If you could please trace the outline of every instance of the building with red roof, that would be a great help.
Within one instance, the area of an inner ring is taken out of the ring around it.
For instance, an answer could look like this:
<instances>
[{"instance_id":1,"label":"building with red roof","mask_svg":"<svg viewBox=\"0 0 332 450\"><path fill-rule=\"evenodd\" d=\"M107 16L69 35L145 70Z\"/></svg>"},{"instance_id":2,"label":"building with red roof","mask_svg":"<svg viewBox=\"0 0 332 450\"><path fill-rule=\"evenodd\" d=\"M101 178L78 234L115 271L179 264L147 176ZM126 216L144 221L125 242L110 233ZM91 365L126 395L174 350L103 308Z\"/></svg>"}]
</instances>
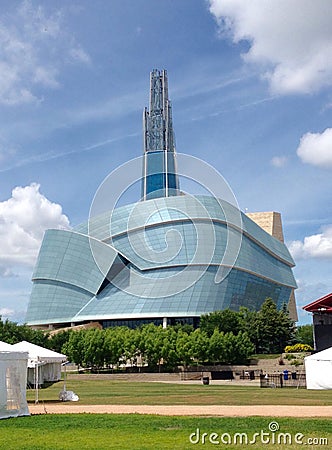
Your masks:
<instances>
[{"instance_id":1,"label":"building with red roof","mask_svg":"<svg viewBox=\"0 0 332 450\"><path fill-rule=\"evenodd\" d=\"M313 314L314 336L315 350L320 351L332 347L332 292L323 297L303 307L303 309Z\"/></svg>"}]
</instances>

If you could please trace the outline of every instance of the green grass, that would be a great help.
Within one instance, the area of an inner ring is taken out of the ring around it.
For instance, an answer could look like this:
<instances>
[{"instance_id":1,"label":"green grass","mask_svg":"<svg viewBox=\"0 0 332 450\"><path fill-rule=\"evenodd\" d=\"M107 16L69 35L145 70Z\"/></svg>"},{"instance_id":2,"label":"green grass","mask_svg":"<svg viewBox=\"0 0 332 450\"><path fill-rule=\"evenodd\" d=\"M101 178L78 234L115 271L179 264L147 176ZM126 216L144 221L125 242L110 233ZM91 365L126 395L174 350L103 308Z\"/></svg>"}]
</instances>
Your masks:
<instances>
[{"instance_id":1,"label":"green grass","mask_svg":"<svg viewBox=\"0 0 332 450\"><path fill-rule=\"evenodd\" d=\"M84 376L71 379L69 375L66 386L68 390L72 390L80 396L80 404L90 405L103 404L161 405L265 405L332 405L332 390L326 391L287 388L279 389L262 389L258 387L244 386L236 386L231 382L227 385L177 384L146 382L113 381L102 379L88 379ZM63 388L63 382L59 382L45 389L39 389L39 401L58 401L58 394ZM35 391L30 389L27 393L28 401L33 402L35 398Z\"/></svg>"},{"instance_id":2,"label":"green grass","mask_svg":"<svg viewBox=\"0 0 332 450\"><path fill-rule=\"evenodd\" d=\"M217 433L219 441L222 433L228 433L233 441L235 433L247 433L249 441L255 433L268 432L271 440L273 433L269 432L268 424L276 419L255 417L245 418L228 418L172 417L141 415L106 415L75 414L71 415L44 415L4 420L0 421L0 447L7 450L16 449L34 450L99 449L132 449L136 450L155 449L174 449L215 448L216 446L209 443L201 444L202 433ZM331 448L332 438L330 419L300 419L282 418L277 420L280 428L276 435L276 439L279 432L290 433L293 442L292 446L278 445L262 445L258 436L255 444L247 444L249 448L260 449L264 448L283 449L287 448L300 449L304 445L294 445L294 439L297 432L304 435L303 442L307 442L307 438L327 438L330 445L320 446L306 446L306 448ZM188 437L199 428L200 442L195 445L190 442ZM236 445L220 443L219 448L238 449L247 447L238 442Z\"/></svg>"},{"instance_id":3,"label":"green grass","mask_svg":"<svg viewBox=\"0 0 332 450\"><path fill-rule=\"evenodd\" d=\"M265 359L263 360L270 359L278 359L282 356L279 352L279 354L256 354L251 356L251 359Z\"/></svg>"}]
</instances>

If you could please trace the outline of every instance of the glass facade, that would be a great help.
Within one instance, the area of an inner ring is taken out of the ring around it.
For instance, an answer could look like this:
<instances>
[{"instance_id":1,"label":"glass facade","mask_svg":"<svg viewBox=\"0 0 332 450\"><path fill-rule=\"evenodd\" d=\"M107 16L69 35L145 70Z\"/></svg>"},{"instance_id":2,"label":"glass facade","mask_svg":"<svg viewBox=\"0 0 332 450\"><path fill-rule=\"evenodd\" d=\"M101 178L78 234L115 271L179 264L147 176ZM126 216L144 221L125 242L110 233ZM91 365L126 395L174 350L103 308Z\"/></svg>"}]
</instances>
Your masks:
<instances>
[{"instance_id":1,"label":"glass facade","mask_svg":"<svg viewBox=\"0 0 332 450\"><path fill-rule=\"evenodd\" d=\"M49 230L45 235L33 276L33 286L26 320L29 325L38 325L99 321L107 326L124 321L160 321L165 317L171 320L197 318L202 314L226 308L237 310L242 306L258 310L266 298L271 296L280 309L289 300L291 292L296 285L292 272L293 261L285 245L265 232L242 213L242 230L236 228L231 219L236 214L228 203L208 197L179 197L160 198L122 207L93 219L90 224L84 224L71 231ZM216 281L216 273L222 265L222 258L227 246L232 246L232 237L237 236L241 238L239 250L233 267L221 282Z\"/></svg>"}]
</instances>

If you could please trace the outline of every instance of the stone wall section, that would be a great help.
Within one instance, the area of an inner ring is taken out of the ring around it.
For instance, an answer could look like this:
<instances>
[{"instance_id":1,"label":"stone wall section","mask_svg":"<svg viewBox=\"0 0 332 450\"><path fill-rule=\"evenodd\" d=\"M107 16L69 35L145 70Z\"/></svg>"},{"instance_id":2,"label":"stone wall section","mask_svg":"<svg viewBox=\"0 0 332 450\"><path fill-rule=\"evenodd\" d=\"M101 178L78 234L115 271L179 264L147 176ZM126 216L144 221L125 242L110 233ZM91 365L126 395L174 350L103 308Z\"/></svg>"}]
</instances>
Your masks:
<instances>
[{"instance_id":1,"label":"stone wall section","mask_svg":"<svg viewBox=\"0 0 332 450\"><path fill-rule=\"evenodd\" d=\"M262 212L246 213L247 216L268 233L280 241L284 243L284 238L281 217L281 213L272 211L270 212ZM294 290L292 290L288 306L289 313L291 318L296 321L298 320Z\"/></svg>"}]
</instances>

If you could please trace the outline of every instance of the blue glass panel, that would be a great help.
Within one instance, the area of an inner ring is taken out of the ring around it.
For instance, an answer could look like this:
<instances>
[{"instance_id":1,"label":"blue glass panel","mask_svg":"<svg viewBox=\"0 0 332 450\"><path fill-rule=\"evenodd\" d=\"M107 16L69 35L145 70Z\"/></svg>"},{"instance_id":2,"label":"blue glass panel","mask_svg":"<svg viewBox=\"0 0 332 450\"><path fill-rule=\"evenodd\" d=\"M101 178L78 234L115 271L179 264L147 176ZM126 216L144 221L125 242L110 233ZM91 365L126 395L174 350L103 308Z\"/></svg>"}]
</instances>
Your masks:
<instances>
[{"instance_id":1,"label":"blue glass panel","mask_svg":"<svg viewBox=\"0 0 332 450\"><path fill-rule=\"evenodd\" d=\"M151 198L151 193L158 191L158 196L164 196L165 194L166 180L164 158L164 152L147 152L146 155L146 192L147 198Z\"/></svg>"},{"instance_id":2,"label":"blue glass panel","mask_svg":"<svg viewBox=\"0 0 332 450\"><path fill-rule=\"evenodd\" d=\"M172 316L195 316L215 310L230 307L236 310L241 304L257 310L268 295L272 297L279 307L288 302L291 290L295 283L291 268L293 262L285 245L273 238L243 214L242 216L244 232L240 252L234 267L226 278L219 284L214 283L218 266L205 267L208 262L209 248L214 246L204 229L206 222L201 220L207 217L213 218L216 243L212 260L212 264L219 264L226 245L234 245L227 238L227 228L224 222L226 216L232 222L236 217L235 208L222 201L222 208L217 200L205 195L196 199L189 196L161 198L115 209L113 216L109 211L92 219L88 229L98 239L109 240L131 263L131 268L141 274L139 288L143 293L140 298L130 295L110 284L102 286L100 294L95 292L102 278L96 272L87 245L88 237L75 233L51 231L52 239L45 237L34 274L38 279L35 283L28 311L28 323L37 317L34 324L55 322L62 317L62 321L99 320L120 317L125 318L134 317L138 318ZM190 273L204 271L204 275L192 286L184 290L189 273L181 271L190 263L196 251L197 231L202 230L206 240L199 253L198 261L203 267L188 266ZM162 252L166 249L175 253L166 261L156 259L155 252ZM123 282L135 290L136 277L127 277ZM163 280L160 297L154 297L157 280ZM177 251L177 239L174 230L183 237L182 245ZM104 265L109 264L111 255L106 252L102 258ZM47 284L42 286L38 280L42 278L46 279ZM169 295L175 287L179 293L175 295ZM99 241L101 254L105 244ZM132 244L140 249L139 256ZM181 277L173 278L176 273L182 273ZM84 224L77 229L87 230ZM238 232L230 228L231 235ZM56 281L51 282L50 277Z\"/></svg>"}]
</instances>

